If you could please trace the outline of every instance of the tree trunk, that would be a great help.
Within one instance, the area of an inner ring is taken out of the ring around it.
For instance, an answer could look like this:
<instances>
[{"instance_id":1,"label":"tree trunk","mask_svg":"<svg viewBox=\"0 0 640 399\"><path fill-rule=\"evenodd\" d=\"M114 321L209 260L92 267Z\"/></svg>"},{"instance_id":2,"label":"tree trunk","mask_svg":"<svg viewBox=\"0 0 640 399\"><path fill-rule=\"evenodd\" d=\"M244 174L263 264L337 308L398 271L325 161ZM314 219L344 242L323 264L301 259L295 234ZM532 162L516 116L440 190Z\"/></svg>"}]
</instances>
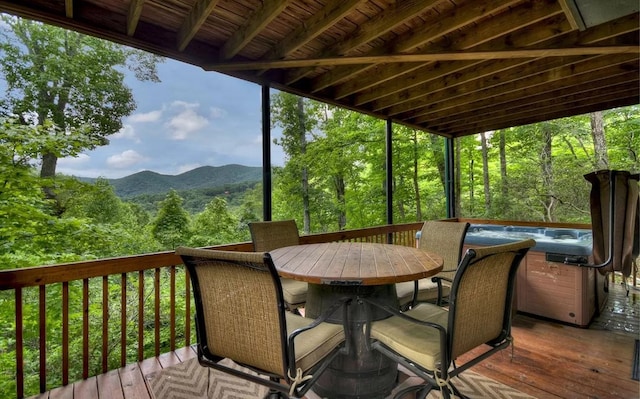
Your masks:
<instances>
[{"instance_id":1,"label":"tree trunk","mask_svg":"<svg viewBox=\"0 0 640 399\"><path fill-rule=\"evenodd\" d=\"M412 175L414 194L416 206L416 221L422 221L421 204L421 200L419 187L418 180L418 148L417 131L413 129L413 177Z\"/></svg>"},{"instance_id":2,"label":"tree trunk","mask_svg":"<svg viewBox=\"0 0 640 399\"><path fill-rule=\"evenodd\" d=\"M482 153L483 175L484 194L485 216L489 216L491 208L491 202L489 182L488 156L488 150L487 145L486 136L484 132L480 133Z\"/></svg>"},{"instance_id":3,"label":"tree trunk","mask_svg":"<svg viewBox=\"0 0 640 399\"><path fill-rule=\"evenodd\" d=\"M507 202L508 194L507 167L506 154L506 141L505 134L504 130L500 130L499 135L499 148L500 168L501 184L502 206L508 207L508 200ZM508 209L505 209L505 212L502 214L508 214Z\"/></svg>"},{"instance_id":4,"label":"tree trunk","mask_svg":"<svg viewBox=\"0 0 640 399\"><path fill-rule=\"evenodd\" d=\"M346 226L345 196L345 185L343 176L334 176L334 184L336 192L337 201L339 205L338 222L338 227L339 231L344 230Z\"/></svg>"},{"instance_id":5,"label":"tree trunk","mask_svg":"<svg viewBox=\"0 0 640 399\"><path fill-rule=\"evenodd\" d=\"M605 137L603 116L601 111L590 113L591 121L591 131L594 144L594 148L595 166L596 170L605 170L609 168L606 139Z\"/></svg>"},{"instance_id":6,"label":"tree trunk","mask_svg":"<svg viewBox=\"0 0 640 399\"><path fill-rule=\"evenodd\" d=\"M545 221L550 222L555 222L555 214L554 210L556 205L555 196L553 192L554 185L553 185L552 152L552 131L549 124L543 122L542 127L542 136L543 146L541 152L541 169L544 198L543 202L545 210Z\"/></svg>"},{"instance_id":7,"label":"tree trunk","mask_svg":"<svg viewBox=\"0 0 640 399\"><path fill-rule=\"evenodd\" d=\"M429 135L431 142L432 146L432 150L436 164L438 170L442 188L443 192L446 196L445 175L445 165L444 152L440 141L440 137L434 134Z\"/></svg>"},{"instance_id":8,"label":"tree trunk","mask_svg":"<svg viewBox=\"0 0 640 399\"><path fill-rule=\"evenodd\" d=\"M310 205L309 190L308 169L304 164L301 171L302 198L303 204L303 231L306 235L310 233ZM300 153L304 159L306 151L306 134L304 108L304 100L302 97L298 97L297 104L298 117L300 132L299 130Z\"/></svg>"}]
</instances>

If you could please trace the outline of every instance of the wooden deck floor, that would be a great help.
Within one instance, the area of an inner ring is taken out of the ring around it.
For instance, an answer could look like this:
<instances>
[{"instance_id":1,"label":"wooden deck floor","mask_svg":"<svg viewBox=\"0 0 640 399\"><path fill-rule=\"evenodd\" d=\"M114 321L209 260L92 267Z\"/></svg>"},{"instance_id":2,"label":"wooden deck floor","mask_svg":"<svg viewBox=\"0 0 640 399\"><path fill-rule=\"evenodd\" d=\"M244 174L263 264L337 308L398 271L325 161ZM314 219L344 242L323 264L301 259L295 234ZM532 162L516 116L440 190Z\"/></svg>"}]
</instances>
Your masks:
<instances>
[{"instance_id":1,"label":"wooden deck floor","mask_svg":"<svg viewBox=\"0 0 640 399\"><path fill-rule=\"evenodd\" d=\"M565 399L608 398L633 399L640 398L640 382L631 379L635 340L640 338L640 291L632 289L627 298L620 286L612 286L606 311L592 322L588 329L574 327L519 314L514 318L513 329L514 344L513 357L510 349L498 354L471 368L476 372L542 399ZM193 348L183 348L173 352L132 364L120 369L38 395L37 399L81 399L88 398L111 399L152 399L144 376L196 356ZM458 360L460 364L464 362L464 357Z\"/></svg>"}]
</instances>

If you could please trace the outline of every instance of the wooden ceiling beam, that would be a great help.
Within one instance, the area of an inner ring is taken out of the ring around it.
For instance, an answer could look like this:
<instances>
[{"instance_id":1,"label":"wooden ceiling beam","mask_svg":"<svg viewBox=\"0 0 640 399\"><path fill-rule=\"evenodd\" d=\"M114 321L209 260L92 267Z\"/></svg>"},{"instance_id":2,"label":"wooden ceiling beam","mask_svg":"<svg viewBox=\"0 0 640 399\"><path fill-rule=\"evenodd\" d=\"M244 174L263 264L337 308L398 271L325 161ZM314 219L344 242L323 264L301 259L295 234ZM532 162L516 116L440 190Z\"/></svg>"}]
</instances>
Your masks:
<instances>
[{"instance_id":1,"label":"wooden ceiling beam","mask_svg":"<svg viewBox=\"0 0 640 399\"><path fill-rule=\"evenodd\" d=\"M404 116L410 115L414 123L428 123L433 120L448 115L462 113L469 109L481 109L515 101L519 101L524 98L553 90L559 87L581 84L587 84L591 81L630 71L638 70L636 57L622 56L601 56L594 59L589 59L557 68L534 75L525 77L519 82L511 82L504 85L499 85L479 92L474 95L459 95L452 99L436 103L424 99L422 107L406 112ZM397 116L402 119L403 115Z\"/></svg>"},{"instance_id":2,"label":"wooden ceiling beam","mask_svg":"<svg viewBox=\"0 0 640 399\"><path fill-rule=\"evenodd\" d=\"M483 67L475 66L476 69L457 73L450 77L446 70L439 76L433 73L426 73L422 76L436 82L426 82L401 91L389 97L375 101L370 108L377 111L389 107L395 107L396 111L391 112L405 112L424 106L424 100L413 101L413 104L400 105L404 103L410 103L414 98L419 97L425 92L429 92L434 101L445 101L445 97L436 94L439 90L448 89L464 82L481 81L476 86L475 91L485 90L490 86L494 86L498 83L504 83L509 80L506 70L505 65L512 64L514 68L521 64L519 61L493 61L489 65L495 65L495 72L498 77L486 81L480 80L482 76L487 76L489 71L482 73ZM584 45L601 45L613 38L624 36L631 31L635 38L638 28L637 14L635 18L624 18L618 21L614 27L595 27L586 32L576 35L572 33L567 35L563 35L540 42L542 37L536 34L530 36L530 32L541 32L548 31L551 36L556 29L527 29L520 35L513 35L514 44L523 45L539 42L535 47L559 47L573 43ZM523 71L518 71L514 74L510 73L512 79L521 79L526 76ZM470 89L465 89L465 95L470 95ZM492 43L487 43L487 46L496 46ZM442 84L446 82L446 86Z\"/></svg>"},{"instance_id":3,"label":"wooden ceiling beam","mask_svg":"<svg viewBox=\"0 0 640 399\"><path fill-rule=\"evenodd\" d=\"M145 0L131 0L129 7L129 10L127 16L127 36L133 36L136 30L142 11Z\"/></svg>"},{"instance_id":4,"label":"wooden ceiling beam","mask_svg":"<svg viewBox=\"0 0 640 399\"><path fill-rule=\"evenodd\" d=\"M184 51L189 43L217 5L220 0L197 0L187 16L179 30L177 36L177 45L178 51Z\"/></svg>"},{"instance_id":5,"label":"wooden ceiling beam","mask_svg":"<svg viewBox=\"0 0 640 399\"><path fill-rule=\"evenodd\" d=\"M498 13L516 2L507 2L495 0L481 5L477 2L469 2L446 15L441 15L434 24L426 24L421 28L412 30L405 34L398 37L394 42L370 51L367 55L382 55L393 53L409 52L424 44L441 39L447 35L465 26L473 23L487 14L492 13ZM311 90L315 93L328 87L345 82L359 82L361 79L349 79L368 70L373 66L362 66L335 68L315 79L311 85ZM353 90L349 88L334 92L334 96L339 99L352 94ZM407 66L407 72L418 67L418 65ZM364 78L373 77L373 74L365 74ZM456 42L452 39L449 43Z\"/></svg>"},{"instance_id":6,"label":"wooden ceiling beam","mask_svg":"<svg viewBox=\"0 0 640 399\"><path fill-rule=\"evenodd\" d=\"M280 69L362 64L414 62L458 61L473 60L486 60L526 58L562 57L569 56L625 54L640 54L640 47L633 45L619 45L615 46L590 46L559 48L535 49L515 49L500 51L459 51L436 53L410 54L391 54L384 56L331 57L327 58L259 61L223 62L208 64L206 69L220 71L237 71L261 69Z\"/></svg>"},{"instance_id":7,"label":"wooden ceiling beam","mask_svg":"<svg viewBox=\"0 0 640 399\"><path fill-rule=\"evenodd\" d=\"M248 19L245 25L236 30L226 43L222 47L220 51L220 58L225 61L232 58L254 38L288 6L291 0L287 1L281 0L265 0L260 8L255 11Z\"/></svg>"},{"instance_id":8,"label":"wooden ceiling beam","mask_svg":"<svg viewBox=\"0 0 640 399\"><path fill-rule=\"evenodd\" d=\"M384 10L368 21L362 24L353 32L342 40L327 48L318 55L319 58L337 58L342 57L355 49L385 34L401 24L432 7L439 0L404 0L406 1L396 3L392 6ZM302 68L296 71L291 71L286 75L285 84L289 85L294 83L306 76L314 68L314 64L309 64L306 68Z\"/></svg>"},{"instance_id":9,"label":"wooden ceiling beam","mask_svg":"<svg viewBox=\"0 0 640 399\"><path fill-rule=\"evenodd\" d=\"M604 100L608 101L623 93L631 94L635 90L637 95L638 74L623 73L615 76L589 82L589 84L571 85L525 98L518 102L503 103L499 106L477 112L467 112L460 114L456 114L454 118L431 120L428 125L438 130L468 130L480 125L486 126L501 123L510 118L520 118L532 116L536 113L542 114L546 112L552 112L554 107L563 107L587 99L594 101L604 98L602 92L602 88L608 88L606 96L614 96ZM629 94L623 94L622 97L629 97ZM568 91L569 87L573 90Z\"/></svg>"},{"instance_id":10,"label":"wooden ceiling beam","mask_svg":"<svg viewBox=\"0 0 640 399\"><path fill-rule=\"evenodd\" d=\"M73 0L65 0L65 16L68 18L73 19L73 11L74 5Z\"/></svg>"},{"instance_id":11,"label":"wooden ceiling beam","mask_svg":"<svg viewBox=\"0 0 640 399\"><path fill-rule=\"evenodd\" d=\"M455 50L463 50L470 49L485 50L497 48L507 49L511 47L528 47L563 34L566 30L563 24L564 17L560 18L556 15L548 18L548 9L541 6L542 2L536 2L533 7L525 7L521 10L514 10L516 16L526 14L532 25L524 25L521 19L516 17L512 14L503 14L491 28L479 28L472 34L466 33L450 38ZM354 103L359 106L389 96L395 96L390 101L386 101L390 106L398 102L400 98L408 98L402 93L412 88L431 81L440 79L449 74L456 76L462 70L486 63L483 59L476 61L460 61L421 65L420 67L405 71L401 71L398 67L404 64L393 65L385 64L381 66L379 73L371 74L360 79L355 79L340 87L334 89L336 98L340 98L343 93L355 94ZM356 85L368 85L367 89L356 94L351 92L357 89ZM501 34L500 29L510 33L507 44L505 37ZM383 85L377 84L376 79L387 83ZM469 80L476 74L472 73Z\"/></svg>"},{"instance_id":12,"label":"wooden ceiling beam","mask_svg":"<svg viewBox=\"0 0 640 399\"><path fill-rule=\"evenodd\" d=\"M490 125L481 125L461 127L453 127L450 129L442 131L443 134L448 134L454 136L461 136L483 132L492 131L512 127L528 125L529 124L539 122L541 117L546 121L567 117L587 114L593 112L606 110L614 108L628 106L637 104L639 99L637 94L630 93L629 97L609 97L605 100L598 100L594 98L589 101L584 101L564 107L558 106L553 109L548 113L540 114L533 113L526 117L518 118L513 118Z\"/></svg>"},{"instance_id":13,"label":"wooden ceiling beam","mask_svg":"<svg viewBox=\"0 0 640 399\"><path fill-rule=\"evenodd\" d=\"M299 26L290 34L277 44L261 59L268 60L286 58L303 46L316 38L328 29L347 16L363 0L352 0L348 1L342 0L331 0L326 5L322 11L317 13L312 17Z\"/></svg>"}]
</instances>

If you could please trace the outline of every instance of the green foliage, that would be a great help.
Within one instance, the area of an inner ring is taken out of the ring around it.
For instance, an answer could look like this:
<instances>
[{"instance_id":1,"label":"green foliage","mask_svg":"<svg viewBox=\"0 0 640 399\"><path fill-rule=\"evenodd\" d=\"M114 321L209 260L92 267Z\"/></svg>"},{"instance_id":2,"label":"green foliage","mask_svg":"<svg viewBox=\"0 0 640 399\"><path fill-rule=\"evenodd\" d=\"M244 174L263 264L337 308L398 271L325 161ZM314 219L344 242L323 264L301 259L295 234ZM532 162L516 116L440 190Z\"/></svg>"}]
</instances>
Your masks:
<instances>
[{"instance_id":1,"label":"green foliage","mask_svg":"<svg viewBox=\"0 0 640 399\"><path fill-rule=\"evenodd\" d=\"M158 81L155 66L160 58L118 45L114 43L25 19L5 15L1 18L3 39L0 43L0 68L6 84L6 94L3 103L5 114L18 116L22 120L41 126L48 119L61 129L56 133L61 139L69 140L68 134L73 135L75 149L90 149L108 143L108 136L122 129L122 117L130 114L136 106L130 89L124 83L123 66L134 70L137 78L144 80ZM60 155L43 146L38 150L44 161L41 174L52 178L55 174L55 162Z\"/></svg>"},{"instance_id":2,"label":"green foliage","mask_svg":"<svg viewBox=\"0 0 640 399\"><path fill-rule=\"evenodd\" d=\"M151 231L154 237L167 248L173 249L180 245L186 244L189 240L190 233L189 222L189 215L182 207L183 200L175 190L170 190L164 201L161 202L157 217L152 223Z\"/></svg>"},{"instance_id":3,"label":"green foliage","mask_svg":"<svg viewBox=\"0 0 640 399\"><path fill-rule=\"evenodd\" d=\"M237 217L229 212L226 201L222 198L218 197L211 201L206 207L204 211L196 215L193 219L192 226L192 234L190 238L189 245L199 247L247 240L249 234L246 224L242 229Z\"/></svg>"}]
</instances>

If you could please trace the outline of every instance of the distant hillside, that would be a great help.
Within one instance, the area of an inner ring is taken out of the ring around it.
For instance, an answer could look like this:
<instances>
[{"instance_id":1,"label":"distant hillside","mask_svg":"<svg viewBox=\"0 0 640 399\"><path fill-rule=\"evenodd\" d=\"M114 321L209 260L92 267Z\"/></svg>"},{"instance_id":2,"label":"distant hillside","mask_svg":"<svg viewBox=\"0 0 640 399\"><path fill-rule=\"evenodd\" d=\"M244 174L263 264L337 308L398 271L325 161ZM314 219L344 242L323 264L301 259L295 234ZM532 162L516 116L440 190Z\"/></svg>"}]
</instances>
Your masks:
<instances>
[{"instance_id":1,"label":"distant hillside","mask_svg":"<svg viewBox=\"0 0 640 399\"><path fill-rule=\"evenodd\" d=\"M108 179L109 183L113 186L117 195L124 199L130 198L142 195L164 194L173 189L180 191L199 189L223 187L229 185L258 182L262 180L262 168L232 164L218 167L208 166L200 167L178 175L165 175L150 171L143 171L117 179ZM81 178L81 180L92 182L96 179Z\"/></svg>"}]
</instances>

